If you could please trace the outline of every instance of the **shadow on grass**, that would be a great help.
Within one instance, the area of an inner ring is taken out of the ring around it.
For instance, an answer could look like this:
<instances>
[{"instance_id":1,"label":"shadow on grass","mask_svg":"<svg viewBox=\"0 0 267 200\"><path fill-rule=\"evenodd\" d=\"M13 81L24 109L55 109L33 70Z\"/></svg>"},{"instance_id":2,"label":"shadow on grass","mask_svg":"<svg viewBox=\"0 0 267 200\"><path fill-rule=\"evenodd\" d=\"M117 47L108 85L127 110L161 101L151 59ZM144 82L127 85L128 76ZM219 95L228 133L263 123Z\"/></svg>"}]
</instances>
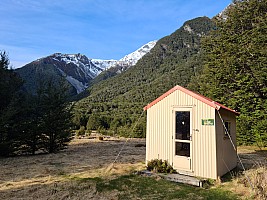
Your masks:
<instances>
[{"instance_id":1,"label":"shadow on grass","mask_svg":"<svg viewBox=\"0 0 267 200\"><path fill-rule=\"evenodd\" d=\"M104 192L119 191L119 199L173 199L219 199L217 200L224 199L222 200L232 199L230 200L238 199L238 196L228 191L219 188L215 188L205 189L187 185L174 183L163 179L156 179L152 177L146 177L135 175L126 175L124 176L117 177L111 180L97 179L94 180L96 184L96 190L101 193Z\"/></svg>"},{"instance_id":2,"label":"shadow on grass","mask_svg":"<svg viewBox=\"0 0 267 200\"><path fill-rule=\"evenodd\" d=\"M228 191L218 188L213 188L207 189L195 187L187 185L174 183L160 178L150 177L145 177L137 175L128 175L108 177L83 178L78 176L76 177L71 177L64 175L65 179L56 181L52 183L38 183L34 185L23 186L16 188L4 190L0 191L0 199L74 199L115 199L180 199L200 199L233 200L238 199L238 196Z\"/></svg>"}]
</instances>

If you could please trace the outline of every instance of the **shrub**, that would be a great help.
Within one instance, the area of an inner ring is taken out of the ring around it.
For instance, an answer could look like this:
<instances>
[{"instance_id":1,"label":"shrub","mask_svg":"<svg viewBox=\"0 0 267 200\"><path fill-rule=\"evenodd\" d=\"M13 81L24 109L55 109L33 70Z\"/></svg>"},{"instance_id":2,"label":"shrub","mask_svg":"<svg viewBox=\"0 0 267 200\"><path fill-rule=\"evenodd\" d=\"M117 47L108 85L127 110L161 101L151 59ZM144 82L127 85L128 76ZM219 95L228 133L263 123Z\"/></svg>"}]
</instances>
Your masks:
<instances>
[{"instance_id":1,"label":"shrub","mask_svg":"<svg viewBox=\"0 0 267 200\"><path fill-rule=\"evenodd\" d=\"M173 168L168 162L167 160L162 161L162 159L152 159L152 160L148 162L147 166L147 170L152 171L158 173L176 173L176 172Z\"/></svg>"},{"instance_id":2,"label":"shrub","mask_svg":"<svg viewBox=\"0 0 267 200\"><path fill-rule=\"evenodd\" d=\"M86 132L85 130L85 136L89 137L91 135L92 131L91 130L87 130Z\"/></svg>"},{"instance_id":3,"label":"shrub","mask_svg":"<svg viewBox=\"0 0 267 200\"><path fill-rule=\"evenodd\" d=\"M76 131L76 136L80 136L85 135L85 127L83 126L81 126L79 130Z\"/></svg>"}]
</instances>

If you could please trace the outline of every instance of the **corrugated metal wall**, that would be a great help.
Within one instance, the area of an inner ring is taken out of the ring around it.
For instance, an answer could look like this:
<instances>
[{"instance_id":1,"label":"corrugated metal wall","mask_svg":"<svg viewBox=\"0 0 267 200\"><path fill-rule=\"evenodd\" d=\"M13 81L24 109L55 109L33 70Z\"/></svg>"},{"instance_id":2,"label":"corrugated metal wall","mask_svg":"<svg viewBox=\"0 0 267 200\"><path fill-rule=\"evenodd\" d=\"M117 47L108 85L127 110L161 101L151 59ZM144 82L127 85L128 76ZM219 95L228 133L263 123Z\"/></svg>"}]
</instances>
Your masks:
<instances>
[{"instance_id":1,"label":"corrugated metal wall","mask_svg":"<svg viewBox=\"0 0 267 200\"><path fill-rule=\"evenodd\" d=\"M146 162L152 159L160 158L159 159L167 160L171 163L173 162L174 150L174 143L172 137L174 134L174 120L173 109L180 107L192 107L193 122L192 127L194 131L192 133L192 167L193 175L208 178L217 178L216 153L216 148L215 125L213 126L201 125L201 119L215 119L215 109L183 92L177 90L172 93L159 102L157 103L147 110L147 117L146 158Z\"/></svg>"},{"instance_id":2,"label":"corrugated metal wall","mask_svg":"<svg viewBox=\"0 0 267 200\"><path fill-rule=\"evenodd\" d=\"M217 152L217 166L218 176L222 176L230 170L236 167L237 163L237 157L235 148L236 148L236 116L232 113L225 110L220 110L219 112L224 121L232 122L231 123L230 130L230 134L235 147L233 147L233 146L229 138L225 134L224 127L220 118L218 112L216 112L216 125L217 123L216 130Z\"/></svg>"}]
</instances>

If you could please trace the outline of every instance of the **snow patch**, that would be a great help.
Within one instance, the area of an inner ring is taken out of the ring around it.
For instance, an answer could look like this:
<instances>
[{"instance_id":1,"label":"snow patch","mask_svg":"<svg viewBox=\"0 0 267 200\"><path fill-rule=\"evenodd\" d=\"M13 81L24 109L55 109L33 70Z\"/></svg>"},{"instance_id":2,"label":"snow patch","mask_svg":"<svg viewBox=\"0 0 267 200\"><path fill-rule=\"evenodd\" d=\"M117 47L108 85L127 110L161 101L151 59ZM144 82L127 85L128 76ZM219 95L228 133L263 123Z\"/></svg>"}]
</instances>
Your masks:
<instances>
[{"instance_id":1,"label":"snow patch","mask_svg":"<svg viewBox=\"0 0 267 200\"><path fill-rule=\"evenodd\" d=\"M156 41L152 41L144 45L140 48L135 51L134 52L127 55L118 61L125 62L126 62L131 65L135 65L138 61L139 60L146 54L155 46L157 41L155 40Z\"/></svg>"},{"instance_id":2,"label":"snow patch","mask_svg":"<svg viewBox=\"0 0 267 200\"><path fill-rule=\"evenodd\" d=\"M66 79L76 90L78 94L85 90L88 86L88 82L98 76L102 72L112 67L118 67L117 72L118 74L126 70L130 67L136 64L139 59L140 59L146 54L155 46L157 41L151 41L143 46L132 53L127 55L120 60L116 60L110 59L111 60L91 59L87 58L86 56L79 53L77 54L68 54L56 53L48 57L48 61L55 65L60 72L62 76L66 78Z\"/></svg>"}]
</instances>

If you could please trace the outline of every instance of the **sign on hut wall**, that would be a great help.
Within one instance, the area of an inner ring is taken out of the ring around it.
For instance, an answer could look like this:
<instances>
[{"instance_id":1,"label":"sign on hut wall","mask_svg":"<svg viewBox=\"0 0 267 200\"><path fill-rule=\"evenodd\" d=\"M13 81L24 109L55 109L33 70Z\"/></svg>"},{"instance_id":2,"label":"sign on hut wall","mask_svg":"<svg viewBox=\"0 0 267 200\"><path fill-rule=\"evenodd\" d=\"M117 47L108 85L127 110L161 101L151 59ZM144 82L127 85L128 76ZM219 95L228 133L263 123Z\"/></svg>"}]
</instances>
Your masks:
<instances>
[{"instance_id":1,"label":"sign on hut wall","mask_svg":"<svg viewBox=\"0 0 267 200\"><path fill-rule=\"evenodd\" d=\"M211 126L215 125L214 124L214 119L202 119L202 125Z\"/></svg>"}]
</instances>

